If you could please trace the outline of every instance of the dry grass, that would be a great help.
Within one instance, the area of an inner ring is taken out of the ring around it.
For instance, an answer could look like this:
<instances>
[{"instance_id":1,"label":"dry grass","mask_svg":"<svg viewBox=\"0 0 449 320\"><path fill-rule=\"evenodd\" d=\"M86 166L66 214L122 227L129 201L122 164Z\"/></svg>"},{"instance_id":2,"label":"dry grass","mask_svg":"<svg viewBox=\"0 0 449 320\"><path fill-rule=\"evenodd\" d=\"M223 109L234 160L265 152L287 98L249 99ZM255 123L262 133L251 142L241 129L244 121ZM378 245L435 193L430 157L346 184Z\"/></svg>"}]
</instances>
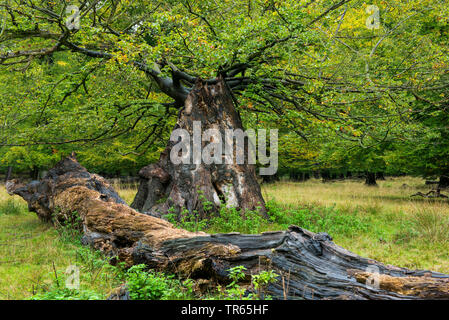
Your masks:
<instances>
[{"instance_id":1,"label":"dry grass","mask_svg":"<svg viewBox=\"0 0 449 320\"><path fill-rule=\"evenodd\" d=\"M400 177L378 182L378 187L367 187L360 181L342 181L326 183L313 179L303 183L283 182L264 185L262 189L265 199L273 199L277 202L287 205L300 206L307 205L328 207L333 205L342 212L352 213L367 222L370 228L366 233L349 235L332 234L336 243L358 254L387 263L415 269L430 269L441 272L449 273L449 201L445 199L426 199L409 196L419 191L431 190L425 184L423 179L410 177Z\"/></svg>"},{"instance_id":2,"label":"dry grass","mask_svg":"<svg viewBox=\"0 0 449 320\"><path fill-rule=\"evenodd\" d=\"M136 183L125 185L121 184L118 179L113 179L111 182L111 186L113 187L115 191L119 193L120 197L124 200L129 204L131 204L132 203L137 192L138 186L138 184Z\"/></svg>"},{"instance_id":3,"label":"dry grass","mask_svg":"<svg viewBox=\"0 0 449 320\"><path fill-rule=\"evenodd\" d=\"M280 203L296 205L313 204L313 205L322 206L336 205L341 208L346 210L363 209L367 211L396 213L401 212L412 214L418 210L425 210L428 208L438 208L438 212L449 214L449 202L446 200L435 200L416 197L411 198L410 196L420 190L431 189L425 185L423 180L419 178L407 177L399 178L388 178L384 181L378 181L379 187L370 187L366 186L360 181L343 181L323 183L319 180L313 179L303 183L285 182L263 185L262 189L265 199L273 199Z\"/></svg>"}]
</instances>

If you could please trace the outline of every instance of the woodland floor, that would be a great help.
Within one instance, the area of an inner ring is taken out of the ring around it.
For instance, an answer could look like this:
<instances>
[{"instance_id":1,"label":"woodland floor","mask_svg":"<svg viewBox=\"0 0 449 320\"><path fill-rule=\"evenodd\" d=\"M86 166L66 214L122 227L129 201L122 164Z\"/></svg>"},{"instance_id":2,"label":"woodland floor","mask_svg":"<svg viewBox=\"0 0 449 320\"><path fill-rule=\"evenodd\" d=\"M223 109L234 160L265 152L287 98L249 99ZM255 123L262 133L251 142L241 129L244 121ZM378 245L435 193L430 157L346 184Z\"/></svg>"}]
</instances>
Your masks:
<instances>
[{"instance_id":1,"label":"woodland floor","mask_svg":"<svg viewBox=\"0 0 449 320\"><path fill-rule=\"evenodd\" d=\"M402 177L379 181L379 187L367 187L360 181L341 181L324 183L313 179L306 182L281 182L263 185L262 190L268 205L271 221L267 222L253 217L243 221L236 217L215 220L208 224L185 222L182 227L210 232L230 232L255 233L272 230L286 229L289 224L295 224L315 232L326 231L334 238L334 242L362 256L369 257L385 263L413 269L428 269L449 274L449 201L445 200L410 198L416 192L430 190L420 178ZM0 299L26 299L51 287L64 286L64 272L69 265L74 264L80 267L81 288L90 293L88 298L104 299L123 279L119 268L109 266L101 254L79 245L67 229L55 230L51 225L40 222L34 214L27 211L25 203L17 197L7 196L5 189L1 186L0 193ZM115 184L115 188L127 202L131 202L137 190Z\"/></svg>"}]
</instances>

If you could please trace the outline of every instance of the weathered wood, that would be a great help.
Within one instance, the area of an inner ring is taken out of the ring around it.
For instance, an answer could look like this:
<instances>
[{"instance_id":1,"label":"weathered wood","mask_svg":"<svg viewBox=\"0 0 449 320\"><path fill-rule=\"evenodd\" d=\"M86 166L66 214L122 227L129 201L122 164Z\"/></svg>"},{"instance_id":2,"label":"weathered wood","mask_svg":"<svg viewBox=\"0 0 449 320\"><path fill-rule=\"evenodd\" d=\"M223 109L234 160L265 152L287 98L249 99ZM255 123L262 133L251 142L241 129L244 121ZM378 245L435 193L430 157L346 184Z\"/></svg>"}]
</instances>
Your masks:
<instances>
[{"instance_id":1,"label":"weathered wood","mask_svg":"<svg viewBox=\"0 0 449 320\"><path fill-rule=\"evenodd\" d=\"M448 196L444 194L442 194L440 189L433 189L426 193L418 192L410 196L412 197L419 196L427 198L448 198Z\"/></svg>"},{"instance_id":2,"label":"weathered wood","mask_svg":"<svg viewBox=\"0 0 449 320\"><path fill-rule=\"evenodd\" d=\"M330 236L324 233L315 234L294 225L285 231L264 233L259 235L194 233L176 228L167 221L139 213L126 205L113 189L101 177L87 172L72 156L61 161L44 179L24 185L12 180L8 185L8 193L21 195L28 203L31 210L44 220L73 221L73 214L81 217L84 242L130 265L144 263L151 268L177 273L181 276L207 280L212 285L229 282L227 269L240 265L246 266L248 277L244 280L249 283L250 275L265 269L274 269L280 276L277 282L269 286L268 293L279 299L449 299L449 275L427 271L415 271L387 265L356 255L333 243ZM378 290L367 284L373 277L378 283ZM376 267L381 276L375 273Z\"/></svg>"},{"instance_id":3,"label":"weathered wood","mask_svg":"<svg viewBox=\"0 0 449 320\"><path fill-rule=\"evenodd\" d=\"M201 159L201 163L195 164L192 155L196 150L191 137L190 145L191 155L189 164L174 164L170 159L171 150L177 142L169 141L158 162L145 167L139 171L141 182L136 197L131 207L141 212L156 216L165 215L169 210L174 210L180 219L183 211L187 210L190 215L197 215L201 218L208 218L210 214L218 212L221 205L237 207L243 210L257 210L266 216L265 204L255 172L255 166L249 163L247 157L243 164L236 161L237 153L243 152L243 156L248 155L248 139L246 139L246 150L233 149L234 158L232 163L227 163L225 154L216 155L223 160L221 164L206 164ZM185 102L185 106L180 112L177 123L174 129L184 129L192 138L194 134L194 122L200 123L202 133L210 129L217 130L222 138L226 137L226 130L243 130L242 122L238 113L235 108L231 94L223 80L219 78L217 84L211 84L198 80ZM201 145L202 150L212 141L208 141L198 141L196 146ZM205 211L203 205L206 200L213 207Z\"/></svg>"}]
</instances>

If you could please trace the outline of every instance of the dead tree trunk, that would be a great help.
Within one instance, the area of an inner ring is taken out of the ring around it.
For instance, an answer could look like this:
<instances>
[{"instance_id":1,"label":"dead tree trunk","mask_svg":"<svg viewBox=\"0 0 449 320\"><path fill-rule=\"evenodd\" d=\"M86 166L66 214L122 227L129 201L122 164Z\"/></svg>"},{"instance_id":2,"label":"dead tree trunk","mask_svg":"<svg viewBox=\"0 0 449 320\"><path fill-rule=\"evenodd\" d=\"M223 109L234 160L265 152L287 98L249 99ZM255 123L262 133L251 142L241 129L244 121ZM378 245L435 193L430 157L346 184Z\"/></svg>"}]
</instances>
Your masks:
<instances>
[{"instance_id":1,"label":"dead tree trunk","mask_svg":"<svg viewBox=\"0 0 449 320\"><path fill-rule=\"evenodd\" d=\"M324 233L316 234L292 225L287 231L271 232L258 235L192 233L175 227L167 221L139 213L126 205L104 179L88 172L73 158L67 158L58 163L41 181L23 185L13 180L7 186L8 193L20 195L27 201L30 209L43 220L74 221L73 215L79 216L82 222L80 226L84 232L83 243L88 244L130 265L144 263L153 268L196 279L203 279L211 285L228 282L228 269L241 264L247 268L247 277L243 282L250 283L250 275L265 269L274 270L280 275L277 282L268 287L267 293L279 299L449 299L449 275L426 271L415 271L382 264L376 261L360 257L334 244L330 236Z\"/></svg>"},{"instance_id":2,"label":"dead tree trunk","mask_svg":"<svg viewBox=\"0 0 449 320\"><path fill-rule=\"evenodd\" d=\"M200 145L202 150L212 143L222 143L221 147L224 151L224 142L222 138L227 136L225 130L243 130L241 119L234 106L232 97L224 82L220 79L216 85L209 85L199 80L186 99L185 106L180 112L177 123L174 129L184 129L193 138L190 142L190 164L174 164L170 159L170 153L177 142L169 141L158 162L150 165L140 170L139 174L141 181L136 197L131 207L141 212L145 212L155 216L165 215L170 210L174 210L178 215L179 219L183 213L196 215L200 218L208 218L212 212L217 212L221 205L239 208L243 210L260 210L261 214L266 215L265 203L255 173L255 166L248 163L248 141L246 137L245 150L233 148L234 157L232 162L227 163L225 154L210 154L221 160L222 164L206 164L199 153L199 162L195 163L195 149ZM219 137L211 136L205 141L201 138L195 147L194 142L195 123L200 125L201 132L206 133L208 129L218 130ZM243 155L244 163L239 164L236 160L239 152ZM205 201L211 204L213 208L204 208Z\"/></svg>"}]
</instances>

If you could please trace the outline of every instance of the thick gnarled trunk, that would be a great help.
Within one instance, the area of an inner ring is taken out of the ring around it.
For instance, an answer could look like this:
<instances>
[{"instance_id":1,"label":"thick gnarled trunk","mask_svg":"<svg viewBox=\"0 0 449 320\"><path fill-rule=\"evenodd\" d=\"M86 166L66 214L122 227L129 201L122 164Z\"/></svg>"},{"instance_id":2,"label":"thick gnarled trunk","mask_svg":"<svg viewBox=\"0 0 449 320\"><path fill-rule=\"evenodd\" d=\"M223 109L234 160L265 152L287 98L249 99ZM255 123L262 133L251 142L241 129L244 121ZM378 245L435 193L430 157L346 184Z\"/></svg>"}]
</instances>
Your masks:
<instances>
[{"instance_id":1,"label":"thick gnarled trunk","mask_svg":"<svg viewBox=\"0 0 449 320\"><path fill-rule=\"evenodd\" d=\"M226 155L220 155L223 164L207 164L200 158L201 163L195 164L193 158L195 150L194 138L190 142L190 148L193 152L190 157L190 164L174 164L169 157L172 149L177 142L169 141L158 162L143 168L139 173L141 183L134 201L131 205L135 210L159 217L170 211L177 213L179 218L186 213L202 218L208 218L211 213L218 211L221 205L238 208L242 210L259 210L262 214L266 215L265 203L256 177L254 165L248 163L248 139L246 139L244 157L245 162L240 164L236 162L238 149L234 148L234 162L226 163ZM186 99L184 108L180 112L177 123L174 130L184 129L193 138L195 122L200 124L203 133L210 129L218 130L221 138L226 137L226 130L243 130L241 119L234 106L231 94L220 78L217 84L209 85L199 79ZM209 144L209 140L199 142L202 151ZM224 150L224 140L221 148Z\"/></svg>"},{"instance_id":2,"label":"thick gnarled trunk","mask_svg":"<svg viewBox=\"0 0 449 320\"><path fill-rule=\"evenodd\" d=\"M250 275L265 269L274 270L280 275L276 282L268 287L267 293L279 299L449 299L449 275L426 271L414 271L403 268L384 265L376 261L360 257L334 244L326 233L316 234L292 225L287 231L271 232L258 235L193 233L176 228L167 221L139 213L126 205L103 178L87 172L73 157L62 160L43 180L24 185L12 180L7 185L8 193L21 195L29 203L29 208L45 221L56 219L63 223L77 215L81 218L84 235L82 241L130 265L144 263L149 267L208 282L211 286L229 281L227 269L241 264L247 268L247 278L243 281L250 282Z\"/></svg>"}]
</instances>

